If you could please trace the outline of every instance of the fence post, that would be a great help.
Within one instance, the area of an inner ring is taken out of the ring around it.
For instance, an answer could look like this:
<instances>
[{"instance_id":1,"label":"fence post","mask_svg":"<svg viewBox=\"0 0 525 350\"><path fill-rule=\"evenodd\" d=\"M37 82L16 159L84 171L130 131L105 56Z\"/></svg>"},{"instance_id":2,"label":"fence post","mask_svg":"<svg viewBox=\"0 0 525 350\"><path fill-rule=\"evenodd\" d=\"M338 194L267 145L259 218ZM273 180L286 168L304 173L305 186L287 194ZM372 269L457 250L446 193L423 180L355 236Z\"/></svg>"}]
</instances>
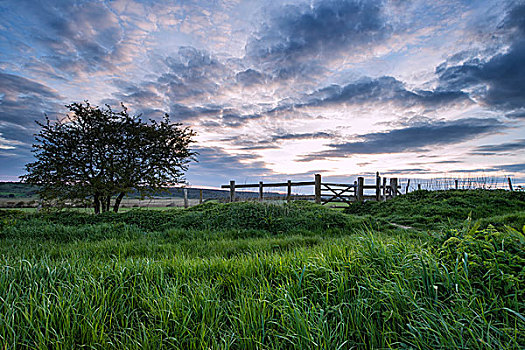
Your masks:
<instances>
[{"instance_id":1,"label":"fence post","mask_svg":"<svg viewBox=\"0 0 525 350\"><path fill-rule=\"evenodd\" d=\"M261 180L259 183L259 201L263 201L263 183Z\"/></svg>"},{"instance_id":2,"label":"fence post","mask_svg":"<svg viewBox=\"0 0 525 350\"><path fill-rule=\"evenodd\" d=\"M406 186L405 193L406 194L409 192L410 180L409 178Z\"/></svg>"},{"instance_id":3,"label":"fence post","mask_svg":"<svg viewBox=\"0 0 525 350\"><path fill-rule=\"evenodd\" d=\"M317 204L321 204L321 175L319 174L315 174L315 203Z\"/></svg>"},{"instance_id":4,"label":"fence post","mask_svg":"<svg viewBox=\"0 0 525 350\"><path fill-rule=\"evenodd\" d=\"M421 185L419 182L417 186L418 187L418 191L422 190L421 189Z\"/></svg>"},{"instance_id":5,"label":"fence post","mask_svg":"<svg viewBox=\"0 0 525 350\"><path fill-rule=\"evenodd\" d=\"M189 204L188 203L188 192L187 188L185 188L183 189L184 197L184 208L188 208Z\"/></svg>"},{"instance_id":6,"label":"fence post","mask_svg":"<svg viewBox=\"0 0 525 350\"><path fill-rule=\"evenodd\" d=\"M398 178L394 178L394 196L397 196L398 194L398 187L399 183Z\"/></svg>"},{"instance_id":7,"label":"fence post","mask_svg":"<svg viewBox=\"0 0 525 350\"><path fill-rule=\"evenodd\" d=\"M382 200L385 201L386 201L387 197L387 178L383 178L382 193Z\"/></svg>"},{"instance_id":8,"label":"fence post","mask_svg":"<svg viewBox=\"0 0 525 350\"><path fill-rule=\"evenodd\" d=\"M455 189L458 190L458 179L455 179Z\"/></svg>"},{"instance_id":9,"label":"fence post","mask_svg":"<svg viewBox=\"0 0 525 350\"><path fill-rule=\"evenodd\" d=\"M391 196L394 197L398 196L397 195L397 191L398 179L396 178L391 178L390 181Z\"/></svg>"},{"instance_id":10,"label":"fence post","mask_svg":"<svg viewBox=\"0 0 525 350\"><path fill-rule=\"evenodd\" d=\"M202 204L203 202L203 191L201 188L199 191L199 204Z\"/></svg>"},{"instance_id":11,"label":"fence post","mask_svg":"<svg viewBox=\"0 0 525 350\"><path fill-rule=\"evenodd\" d=\"M230 202L234 202L235 200L235 182L236 181L232 180L230 182Z\"/></svg>"},{"instance_id":12,"label":"fence post","mask_svg":"<svg viewBox=\"0 0 525 350\"><path fill-rule=\"evenodd\" d=\"M362 177L358 177L357 188L357 200L358 202L362 202L364 198L363 199L364 193L364 178Z\"/></svg>"},{"instance_id":13,"label":"fence post","mask_svg":"<svg viewBox=\"0 0 525 350\"><path fill-rule=\"evenodd\" d=\"M508 183L510 191L513 191L513 187L512 184L511 179L512 178L508 177Z\"/></svg>"},{"instance_id":14,"label":"fence post","mask_svg":"<svg viewBox=\"0 0 525 350\"><path fill-rule=\"evenodd\" d=\"M380 201L381 197L380 186L381 188L381 177L379 176L379 172L376 172L376 201Z\"/></svg>"},{"instance_id":15,"label":"fence post","mask_svg":"<svg viewBox=\"0 0 525 350\"><path fill-rule=\"evenodd\" d=\"M290 202L291 200L291 180L288 180L287 185L287 202Z\"/></svg>"}]
</instances>

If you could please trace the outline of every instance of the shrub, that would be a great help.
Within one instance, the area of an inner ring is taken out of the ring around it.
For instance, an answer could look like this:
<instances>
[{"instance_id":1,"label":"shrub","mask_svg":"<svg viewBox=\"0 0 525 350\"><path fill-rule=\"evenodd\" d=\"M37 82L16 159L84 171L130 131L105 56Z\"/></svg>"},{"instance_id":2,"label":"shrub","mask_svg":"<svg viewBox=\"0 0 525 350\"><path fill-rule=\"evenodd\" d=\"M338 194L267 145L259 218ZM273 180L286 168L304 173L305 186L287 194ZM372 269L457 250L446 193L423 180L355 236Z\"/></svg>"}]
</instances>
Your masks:
<instances>
[{"instance_id":1,"label":"shrub","mask_svg":"<svg viewBox=\"0 0 525 350\"><path fill-rule=\"evenodd\" d=\"M470 228L451 231L442 244L438 251L438 255L446 264L455 265L461 270L482 290L493 289L504 295L516 291L523 296L525 292L525 236L521 232L509 227L503 230L498 230L491 225L484 229L479 229L479 223Z\"/></svg>"}]
</instances>

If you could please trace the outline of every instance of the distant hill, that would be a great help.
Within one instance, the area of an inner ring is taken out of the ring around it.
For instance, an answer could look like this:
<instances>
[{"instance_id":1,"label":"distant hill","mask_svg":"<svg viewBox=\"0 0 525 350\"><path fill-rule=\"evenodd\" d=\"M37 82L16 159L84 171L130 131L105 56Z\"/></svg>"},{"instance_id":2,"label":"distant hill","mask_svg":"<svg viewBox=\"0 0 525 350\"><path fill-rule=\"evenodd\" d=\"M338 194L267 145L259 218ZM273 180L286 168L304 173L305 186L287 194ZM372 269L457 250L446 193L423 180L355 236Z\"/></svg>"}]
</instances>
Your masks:
<instances>
[{"instance_id":1,"label":"distant hill","mask_svg":"<svg viewBox=\"0 0 525 350\"><path fill-rule=\"evenodd\" d=\"M37 196L38 187L29 184L17 182L0 182L0 198L32 198ZM202 189L203 193L203 198L208 199L225 199L229 198L229 190ZM184 198L183 189L179 187L173 187L164 192L153 195L156 198ZM243 199L258 198L258 192L246 192L236 191L236 197ZM188 188L188 199L198 199L200 195L200 188ZM272 193L265 193L265 196L271 195L273 197L282 197L282 194L270 192ZM138 193L132 193L127 197L132 198L137 198L139 197Z\"/></svg>"},{"instance_id":2,"label":"distant hill","mask_svg":"<svg viewBox=\"0 0 525 350\"><path fill-rule=\"evenodd\" d=\"M29 184L17 182L0 182L0 198L31 198L37 196L38 187Z\"/></svg>"},{"instance_id":3,"label":"distant hill","mask_svg":"<svg viewBox=\"0 0 525 350\"><path fill-rule=\"evenodd\" d=\"M203 193L203 198L208 199L225 199L229 198L229 190L202 189ZM183 198L184 194L183 189L178 187L172 187L167 190L167 192L159 193L154 195L155 198L163 198L167 197L174 198ZM242 192L236 191L236 197L245 199L254 198L258 198L258 192ZM200 195L200 188L188 188L188 199L198 199ZM138 196L138 194L132 194L127 197L133 198Z\"/></svg>"}]
</instances>

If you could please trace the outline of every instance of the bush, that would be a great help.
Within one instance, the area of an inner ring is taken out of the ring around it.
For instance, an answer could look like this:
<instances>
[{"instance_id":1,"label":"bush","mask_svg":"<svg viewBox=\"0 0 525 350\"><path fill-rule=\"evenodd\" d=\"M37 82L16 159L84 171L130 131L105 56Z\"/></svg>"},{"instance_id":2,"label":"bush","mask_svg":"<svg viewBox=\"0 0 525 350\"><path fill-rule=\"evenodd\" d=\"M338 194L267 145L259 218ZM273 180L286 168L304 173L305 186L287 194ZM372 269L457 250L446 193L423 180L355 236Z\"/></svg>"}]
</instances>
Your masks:
<instances>
[{"instance_id":1,"label":"bush","mask_svg":"<svg viewBox=\"0 0 525 350\"><path fill-rule=\"evenodd\" d=\"M504 295L517 291L520 295L525 295L525 236L521 232L509 227L503 230L498 230L491 225L484 229L479 229L479 223L470 228L451 231L442 244L438 251L438 256L446 263L451 266L455 266L461 270L482 290L493 289ZM525 234L525 227L522 228Z\"/></svg>"},{"instance_id":2,"label":"bush","mask_svg":"<svg viewBox=\"0 0 525 350\"><path fill-rule=\"evenodd\" d=\"M164 232L170 230L189 230L190 235L198 231L210 232L227 231L229 236L240 238L244 237L265 236L288 233L302 233L307 232L328 235L351 233L361 229L364 224L368 224L370 219L366 217L358 217L344 214L322 206L309 203L293 203L282 205L268 204L251 202L227 203L206 203L187 210L175 209L162 211L146 210L132 210L122 213L107 212L97 215L83 213L72 211L64 211L52 213L45 213L27 214L24 227L19 227L16 232L12 230L4 232L4 237L31 235L35 235L51 239L55 237L64 237L62 233L58 236L52 234L52 226L57 226L57 232L64 232L65 227L71 228L71 233L86 226L115 225L120 224L134 227L147 232ZM49 233L34 233L33 227L49 227ZM83 234L78 235L72 234L76 239L85 239ZM7 215L0 212L0 216Z\"/></svg>"}]
</instances>

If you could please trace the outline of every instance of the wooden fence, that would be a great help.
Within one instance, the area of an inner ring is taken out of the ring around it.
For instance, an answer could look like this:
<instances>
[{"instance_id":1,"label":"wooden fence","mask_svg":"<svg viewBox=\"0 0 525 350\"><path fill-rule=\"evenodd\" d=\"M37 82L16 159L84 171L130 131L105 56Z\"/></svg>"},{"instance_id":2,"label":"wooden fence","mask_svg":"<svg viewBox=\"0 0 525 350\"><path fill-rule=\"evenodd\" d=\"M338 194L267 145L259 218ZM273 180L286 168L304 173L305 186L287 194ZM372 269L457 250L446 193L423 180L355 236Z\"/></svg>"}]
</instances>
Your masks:
<instances>
[{"instance_id":1,"label":"wooden fence","mask_svg":"<svg viewBox=\"0 0 525 350\"><path fill-rule=\"evenodd\" d=\"M381 178L377 172L374 184L365 184L364 177L358 177L357 180L350 184L323 182L320 174L316 174L313 181L294 182L290 180L282 183L265 183L261 181L257 184L236 184L234 180L230 181L230 185L222 185L221 188L229 189L230 192L229 201L232 202L236 201L236 189L258 188L260 201L264 200L264 188L273 188L286 187L286 201L292 200L292 187L303 186L314 186L314 194L313 198L317 204L340 203L349 204L353 202L361 202L367 200L381 201L395 197L400 193L399 189L402 187L398 185L398 178ZM302 196L302 199L308 199L307 196ZM373 190L373 194L369 194L370 190Z\"/></svg>"},{"instance_id":2,"label":"wooden fence","mask_svg":"<svg viewBox=\"0 0 525 350\"><path fill-rule=\"evenodd\" d=\"M314 175L314 181L308 181L294 182L290 180L280 183L237 184L231 180L229 185L221 185L222 189L229 189L229 195L225 198L230 201L243 200L252 200L257 199L261 201L265 199L292 200L311 200L323 205L331 203L332 208L338 204L347 204L358 201L383 201L409 191L426 189L430 191L456 189L468 190L475 189L504 189L523 191L523 185L514 186L509 177L502 178L484 177L458 179L450 178L439 178L429 179L423 182L419 178L411 183L411 179L406 179L401 181L397 178L381 178L377 172L373 183L365 183L364 177L359 177L352 183L337 183L323 182L320 174ZM203 189L192 189L185 186L182 191L184 201L179 203L173 202L174 198L157 198L149 200L146 206L156 207L183 206L187 208L194 205L201 204L205 201L210 200L224 201L224 193L211 195L203 193ZM314 194L307 195L292 193L292 188L301 186L313 186ZM280 188L286 188L286 192L282 191L264 194L264 188ZM246 189L253 188L258 189L258 197L255 191L241 192L243 194L236 197L236 189ZM133 201L134 207L139 205ZM189 191L193 191L190 198Z\"/></svg>"}]
</instances>

